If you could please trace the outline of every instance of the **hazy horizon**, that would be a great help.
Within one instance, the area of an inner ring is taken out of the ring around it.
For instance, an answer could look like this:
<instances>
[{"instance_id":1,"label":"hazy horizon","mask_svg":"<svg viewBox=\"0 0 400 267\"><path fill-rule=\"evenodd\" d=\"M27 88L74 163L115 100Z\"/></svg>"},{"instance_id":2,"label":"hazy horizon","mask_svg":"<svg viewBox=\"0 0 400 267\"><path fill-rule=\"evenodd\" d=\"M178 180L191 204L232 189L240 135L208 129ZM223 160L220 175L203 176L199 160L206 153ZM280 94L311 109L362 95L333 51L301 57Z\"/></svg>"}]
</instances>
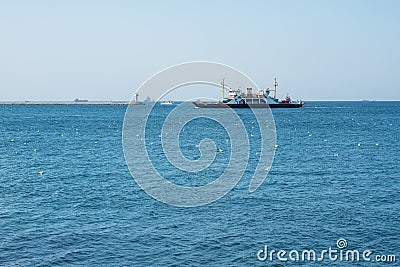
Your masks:
<instances>
[{"instance_id":1,"label":"hazy horizon","mask_svg":"<svg viewBox=\"0 0 400 267\"><path fill-rule=\"evenodd\" d=\"M308 101L375 100L400 100L400 70L398 66L400 41L400 1L381 1L250 1L204 1L195 3L182 1L112 1L72 1L64 2L42 1L10 1L0 3L0 28L3 36L0 45L0 101L72 101L76 98L98 101L127 101L145 80L169 66L192 61L208 61L226 64L246 73L260 88L271 87L274 77L279 78L278 97L283 98L288 92L292 98ZM209 96L219 98L221 90L216 90ZM147 96L142 94L141 100Z\"/></svg>"}]
</instances>

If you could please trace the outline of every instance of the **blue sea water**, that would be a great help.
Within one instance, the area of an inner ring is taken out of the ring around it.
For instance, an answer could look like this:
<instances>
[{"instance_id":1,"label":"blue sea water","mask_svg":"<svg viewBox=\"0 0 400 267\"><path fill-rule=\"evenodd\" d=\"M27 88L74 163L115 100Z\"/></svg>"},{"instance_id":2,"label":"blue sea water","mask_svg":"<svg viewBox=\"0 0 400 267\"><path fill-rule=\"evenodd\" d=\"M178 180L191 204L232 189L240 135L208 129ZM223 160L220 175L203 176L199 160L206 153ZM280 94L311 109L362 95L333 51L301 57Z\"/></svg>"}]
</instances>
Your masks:
<instances>
[{"instance_id":1,"label":"blue sea water","mask_svg":"<svg viewBox=\"0 0 400 267\"><path fill-rule=\"evenodd\" d=\"M224 197L208 205L194 208L180 208L161 203L146 194L133 180L124 160L121 133L126 106L105 105L0 105L0 266L251 266L348 265L361 266L378 265L395 266L399 263L400 227L400 173L399 169L400 133L400 102L375 102L311 102L301 109L281 109L273 110L277 134L277 146L274 162L266 180L253 194L248 191L252 171L250 166L237 186ZM308 261L282 262L275 258L261 262L256 254L267 245L270 250L296 250L313 249L318 252L328 248L338 249L336 243L339 238L347 239L348 249L373 250L372 259L377 255L396 255L397 263L331 261L328 257L318 263ZM210 133L223 151L216 159L221 166L227 162L224 153L229 154L228 135L212 121L193 121L182 135L182 154L195 160L199 155L194 145ZM197 185L210 182L208 173L189 178L173 171L170 178L183 185ZM172 167L157 157L157 167L167 175ZM158 106L157 114L167 114L172 107ZM214 167L209 173L218 173L224 171ZM163 120L155 118L154 127Z\"/></svg>"}]
</instances>

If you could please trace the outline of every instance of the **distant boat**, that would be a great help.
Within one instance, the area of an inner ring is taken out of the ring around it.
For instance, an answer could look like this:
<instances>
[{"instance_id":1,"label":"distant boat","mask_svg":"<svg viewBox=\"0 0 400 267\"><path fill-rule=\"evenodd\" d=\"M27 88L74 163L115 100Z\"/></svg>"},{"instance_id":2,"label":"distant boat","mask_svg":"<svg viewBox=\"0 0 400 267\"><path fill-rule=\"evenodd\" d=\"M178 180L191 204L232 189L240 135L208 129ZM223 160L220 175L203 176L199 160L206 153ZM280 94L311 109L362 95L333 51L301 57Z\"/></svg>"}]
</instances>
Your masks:
<instances>
[{"instance_id":1,"label":"distant boat","mask_svg":"<svg viewBox=\"0 0 400 267\"><path fill-rule=\"evenodd\" d=\"M145 100L144 101L145 103L149 103L154 101L149 97L151 96L147 96Z\"/></svg>"},{"instance_id":2,"label":"distant boat","mask_svg":"<svg viewBox=\"0 0 400 267\"><path fill-rule=\"evenodd\" d=\"M235 108L298 108L302 107L305 103L301 101L294 101L287 95L285 99L279 100L276 96L276 88L278 84L275 77L274 84L274 90L269 89L258 91L255 93L253 93L252 88L247 88L245 94L239 90L235 90L229 87L229 94L227 99L224 96L225 85L223 80L221 84L222 86L222 100L219 102L202 102L198 101L192 103L198 108L228 108L226 107ZM273 97L269 95L272 90L274 94Z\"/></svg>"},{"instance_id":3,"label":"distant boat","mask_svg":"<svg viewBox=\"0 0 400 267\"><path fill-rule=\"evenodd\" d=\"M172 105L175 103L173 101L169 100L168 101L164 101L159 104L163 105Z\"/></svg>"},{"instance_id":4,"label":"distant boat","mask_svg":"<svg viewBox=\"0 0 400 267\"><path fill-rule=\"evenodd\" d=\"M75 97L74 102L88 102L88 100L86 99L80 99L76 98Z\"/></svg>"}]
</instances>

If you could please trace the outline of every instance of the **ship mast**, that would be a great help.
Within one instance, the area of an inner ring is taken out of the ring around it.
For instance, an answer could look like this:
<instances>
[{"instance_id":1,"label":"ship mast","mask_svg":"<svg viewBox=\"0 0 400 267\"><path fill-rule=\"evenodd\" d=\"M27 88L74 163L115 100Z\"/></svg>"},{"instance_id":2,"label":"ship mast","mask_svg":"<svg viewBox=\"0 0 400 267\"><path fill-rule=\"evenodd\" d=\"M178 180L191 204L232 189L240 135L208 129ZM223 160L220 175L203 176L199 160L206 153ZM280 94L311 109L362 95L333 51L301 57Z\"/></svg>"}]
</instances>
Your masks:
<instances>
[{"instance_id":1,"label":"ship mast","mask_svg":"<svg viewBox=\"0 0 400 267\"><path fill-rule=\"evenodd\" d=\"M225 86L224 82L225 78L223 78L221 83L222 87L222 92L221 90L222 97L221 101L225 100L224 99L224 94Z\"/></svg>"},{"instance_id":2,"label":"ship mast","mask_svg":"<svg viewBox=\"0 0 400 267\"><path fill-rule=\"evenodd\" d=\"M278 85L276 77L274 80L274 97L276 100L276 92L277 92L276 88Z\"/></svg>"}]
</instances>

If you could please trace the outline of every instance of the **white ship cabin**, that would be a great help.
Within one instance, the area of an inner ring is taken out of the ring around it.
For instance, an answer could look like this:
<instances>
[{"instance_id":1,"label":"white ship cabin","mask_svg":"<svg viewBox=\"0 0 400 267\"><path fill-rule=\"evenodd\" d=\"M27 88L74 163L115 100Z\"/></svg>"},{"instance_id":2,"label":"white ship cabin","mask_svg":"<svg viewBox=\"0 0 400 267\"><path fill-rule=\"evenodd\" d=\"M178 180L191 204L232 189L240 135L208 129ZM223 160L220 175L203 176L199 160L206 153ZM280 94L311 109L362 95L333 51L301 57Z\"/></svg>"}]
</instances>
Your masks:
<instances>
[{"instance_id":1,"label":"white ship cabin","mask_svg":"<svg viewBox=\"0 0 400 267\"><path fill-rule=\"evenodd\" d=\"M269 89L265 90L260 90L253 93L253 89L251 87L247 87L249 88L246 88L246 92L244 93L241 92L240 89L235 90L233 89L229 89L229 93L228 97L225 101L229 101L236 98L235 97L235 96L239 96L240 98L244 99L247 104L262 104L266 103L266 97L269 93Z\"/></svg>"}]
</instances>

